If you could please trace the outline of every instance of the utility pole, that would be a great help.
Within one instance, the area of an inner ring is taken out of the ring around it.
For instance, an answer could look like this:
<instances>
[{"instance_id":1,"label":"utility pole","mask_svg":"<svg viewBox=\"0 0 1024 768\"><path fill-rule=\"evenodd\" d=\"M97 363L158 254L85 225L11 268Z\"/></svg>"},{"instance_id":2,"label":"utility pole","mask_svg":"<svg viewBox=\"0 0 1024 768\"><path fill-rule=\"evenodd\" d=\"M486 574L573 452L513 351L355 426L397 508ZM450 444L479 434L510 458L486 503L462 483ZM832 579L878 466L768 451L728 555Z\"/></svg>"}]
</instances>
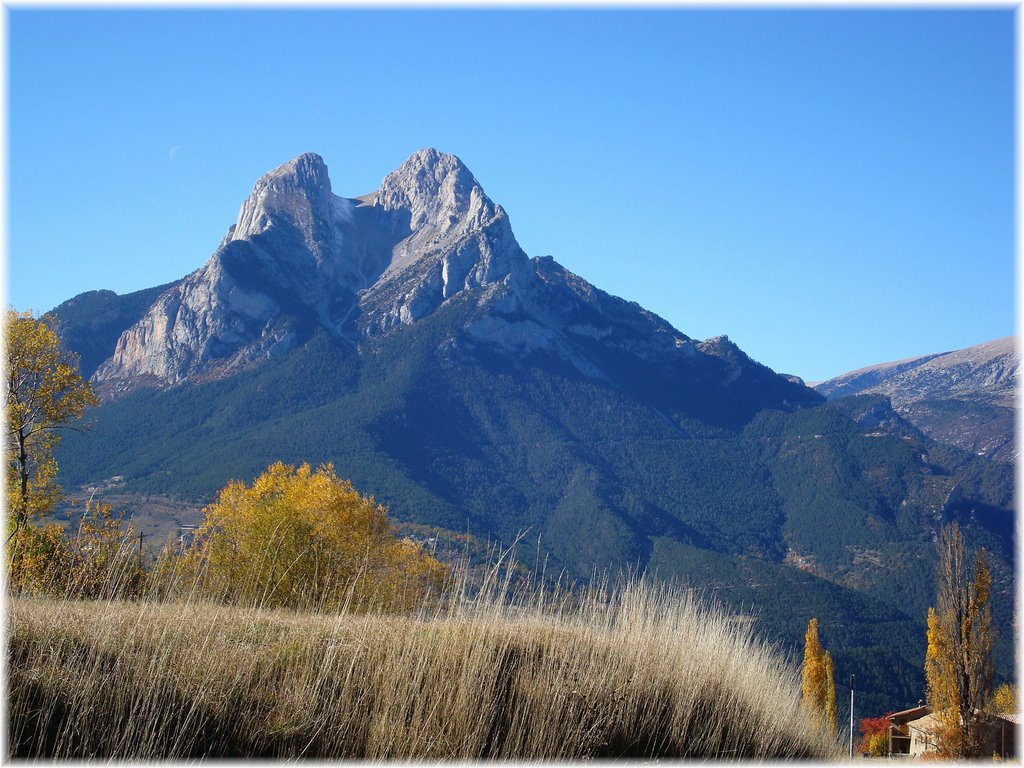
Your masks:
<instances>
[{"instance_id":1,"label":"utility pole","mask_svg":"<svg viewBox=\"0 0 1024 768\"><path fill-rule=\"evenodd\" d=\"M850 679L850 731L849 752L849 756L851 760L853 759L854 741L854 698L855 676L851 674Z\"/></svg>"}]
</instances>

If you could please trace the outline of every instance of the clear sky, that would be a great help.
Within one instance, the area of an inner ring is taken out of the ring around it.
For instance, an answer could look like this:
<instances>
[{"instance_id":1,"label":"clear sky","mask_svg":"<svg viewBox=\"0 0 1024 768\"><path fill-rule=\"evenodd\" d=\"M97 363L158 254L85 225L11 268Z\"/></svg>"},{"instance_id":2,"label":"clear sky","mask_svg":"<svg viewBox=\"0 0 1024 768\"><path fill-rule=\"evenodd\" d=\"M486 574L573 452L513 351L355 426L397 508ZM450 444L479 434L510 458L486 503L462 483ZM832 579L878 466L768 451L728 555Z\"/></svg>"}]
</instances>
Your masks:
<instances>
[{"instance_id":1,"label":"clear sky","mask_svg":"<svg viewBox=\"0 0 1024 768\"><path fill-rule=\"evenodd\" d=\"M335 193L352 197L371 191L412 152L428 145L459 156L509 215L519 242L529 255L549 255L604 290L638 302L695 339L727 334L752 356L776 370L818 380L876 362L959 348L1015 332L1014 10L676 10L586 10L72 10L8 9L8 304L43 311L82 291L105 287L123 293L175 280L202 265L215 249L259 175L302 152L317 151L328 164Z\"/></svg>"}]
</instances>

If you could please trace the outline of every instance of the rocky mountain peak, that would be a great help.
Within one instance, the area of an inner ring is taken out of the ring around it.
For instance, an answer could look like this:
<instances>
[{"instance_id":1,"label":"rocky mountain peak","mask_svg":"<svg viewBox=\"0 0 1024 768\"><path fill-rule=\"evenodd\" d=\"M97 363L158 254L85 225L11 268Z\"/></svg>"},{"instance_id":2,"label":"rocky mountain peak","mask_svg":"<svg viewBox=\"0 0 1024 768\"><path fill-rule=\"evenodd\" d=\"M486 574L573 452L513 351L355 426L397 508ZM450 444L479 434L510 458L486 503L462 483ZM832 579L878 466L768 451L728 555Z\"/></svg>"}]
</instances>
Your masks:
<instances>
[{"instance_id":1,"label":"rocky mountain peak","mask_svg":"<svg viewBox=\"0 0 1024 768\"><path fill-rule=\"evenodd\" d=\"M311 252L319 259L324 258L324 245L334 239L334 228L337 210L326 165L321 157L313 153L304 153L267 173L256 182L252 192L241 206L236 223L227 241L247 240L262 234L278 225L297 231Z\"/></svg>"},{"instance_id":2,"label":"rocky mountain peak","mask_svg":"<svg viewBox=\"0 0 1024 768\"><path fill-rule=\"evenodd\" d=\"M294 183L300 186L312 189L318 188L324 185L330 186L326 164L320 155L311 152L307 152L299 155L265 174L253 187L257 188L270 184L275 181L281 181L286 184Z\"/></svg>"},{"instance_id":3,"label":"rocky mountain peak","mask_svg":"<svg viewBox=\"0 0 1024 768\"><path fill-rule=\"evenodd\" d=\"M529 269L529 259L516 242L506 212L488 198L477 180L458 157L427 148L415 153L397 169L386 176L376 194L361 198L390 221L391 231L401 231L403 236L390 250L386 267L362 299L364 331L372 336L396 326L410 324L435 311L441 304L462 291L505 281L513 282Z\"/></svg>"},{"instance_id":4,"label":"rocky mountain peak","mask_svg":"<svg viewBox=\"0 0 1024 768\"><path fill-rule=\"evenodd\" d=\"M731 363L741 364L750 360L745 353L726 335L719 335L706 340L697 344L698 349L703 353L717 357Z\"/></svg>"},{"instance_id":5,"label":"rocky mountain peak","mask_svg":"<svg viewBox=\"0 0 1024 768\"><path fill-rule=\"evenodd\" d=\"M411 213L410 226L414 229L424 225L445 226L469 218L476 224L494 216L496 207L485 195L481 186L469 170L458 157L429 148L416 152L398 168L385 177L375 197L375 203L387 210L405 209Z\"/></svg>"}]
</instances>

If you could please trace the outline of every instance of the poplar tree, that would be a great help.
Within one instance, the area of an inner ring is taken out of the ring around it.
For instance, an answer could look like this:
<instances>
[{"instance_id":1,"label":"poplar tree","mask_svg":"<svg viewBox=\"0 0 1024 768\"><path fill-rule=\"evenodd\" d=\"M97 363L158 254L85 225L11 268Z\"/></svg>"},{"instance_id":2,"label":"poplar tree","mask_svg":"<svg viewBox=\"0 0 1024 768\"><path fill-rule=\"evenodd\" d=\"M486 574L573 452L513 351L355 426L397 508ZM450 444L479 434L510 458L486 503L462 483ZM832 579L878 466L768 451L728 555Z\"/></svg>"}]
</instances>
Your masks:
<instances>
[{"instance_id":1,"label":"poplar tree","mask_svg":"<svg viewBox=\"0 0 1024 768\"><path fill-rule=\"evenodd\" d=\"M985 550L981 549L974 554L972 568L968 570L963 535L955 523L939 531L936 607L929 609L927 620L927 647L925 663L927 698L938 726L937 738L940 754L955 758L980 755L981 745L975 714L987 706L993 673L991 658L993 634L989 600L991 581Z\"/></svg>"},{"instance_id":2,"label":"poplar tree","mask_svg":"<svg viewBox=\"0 0 1024 768\"><path fill-rule=\"evenodd\" d=\"M831 734L835 732L837 718L835 696L834 671L831 656L823 648L819 639L817 618L811 618L805 634L805 644L802 671L802 705L811 717L817 722L825 725Z\"/></svg>"},{"instance_id":3,"label":"poplar tree","mask_svg":"<svg viewBox=\"0 0 1024 768\"><path fill-rule=\"evenodd\" d=\"M836 702L836 693L834 679L834 668L832 658L829 652L824 652L824 677L825 681L824 702L824 719L829 732L834 735L836 733L838 716Z\"/></svg>"}]
</instances>

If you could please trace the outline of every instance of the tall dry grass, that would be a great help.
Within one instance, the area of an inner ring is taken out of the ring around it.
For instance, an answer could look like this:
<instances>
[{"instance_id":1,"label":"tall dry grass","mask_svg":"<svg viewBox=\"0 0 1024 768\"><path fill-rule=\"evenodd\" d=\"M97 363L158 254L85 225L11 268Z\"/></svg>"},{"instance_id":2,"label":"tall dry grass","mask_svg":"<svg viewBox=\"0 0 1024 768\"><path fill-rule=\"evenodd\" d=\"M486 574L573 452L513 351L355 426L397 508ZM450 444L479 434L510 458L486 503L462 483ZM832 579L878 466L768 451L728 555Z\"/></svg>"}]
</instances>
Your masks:
<instances>
[{"instance_id":1,"label":"tall dry grass","mask_svg":"<svg viewBox=\"0 0 1024 768\"><path fill-rule=\"evenodd\" d=\"M125 602L22 597L10 600L7 608L9 756L63 758L297 757L391 759L568 759L592 757L837 758L837 743L812 727L799 708L799 683L791 666L721 612L702 605L683 590L632 581L619 588L580 592L511 587L493 580L482 589L457 591L457 596L411 617L351 611L315 614L227 606L198 599Z\"/></svg>"}]
</instances>

